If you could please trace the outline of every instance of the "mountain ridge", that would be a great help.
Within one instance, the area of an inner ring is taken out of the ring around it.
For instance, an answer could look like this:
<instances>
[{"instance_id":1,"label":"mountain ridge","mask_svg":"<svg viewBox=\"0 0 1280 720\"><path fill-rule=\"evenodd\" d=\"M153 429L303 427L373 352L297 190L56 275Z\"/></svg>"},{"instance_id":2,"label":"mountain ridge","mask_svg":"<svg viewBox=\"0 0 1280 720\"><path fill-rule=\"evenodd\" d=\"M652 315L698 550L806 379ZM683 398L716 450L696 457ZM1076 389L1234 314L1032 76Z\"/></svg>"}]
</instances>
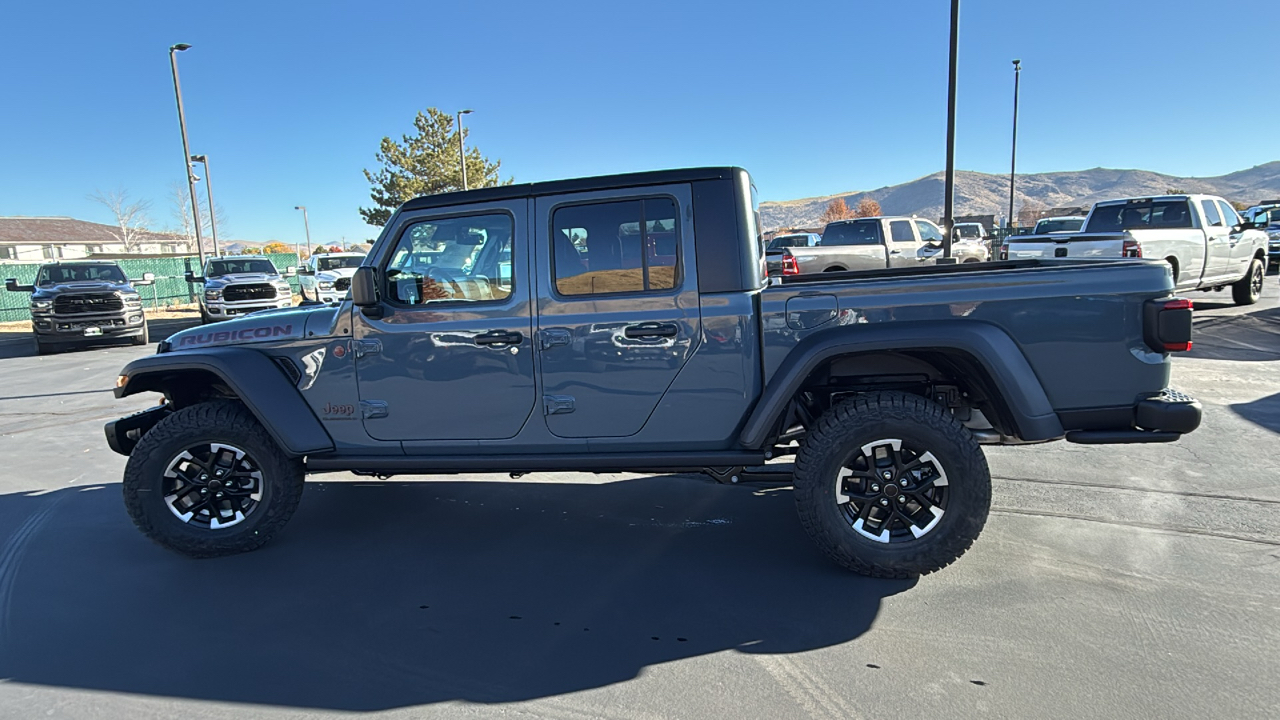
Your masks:
<instances>
[{"instance_id":1,"label":"mountain ridge","mask_svg":"<svg viewBox=\"0 0 1280 720\"><path fill-rule=\"evenodd\" d=\"M1092 168L1086 170L1023 174L1016 176L1015 213L1030 201L1044 208L1090 205L1101 200L1135 196L1164 194L1171 189L1219 195L1229 200L1252 204L1265 199L1280 198L1280 161L1274 161L1213 177L1183 177L1136 169ZM851 209L865 198L876 200L886 215L916 215L932 219L941 217L945 174L938 172L911 181L868 191L857 191L783 201L764 201L759 204L763 230L821 225L820 218L828 203L842 197ZM968 171L956 171L955 212L957 216L994 214L1000 219L1008 212L1008 176Z\"/></svg>"}]
</instances>

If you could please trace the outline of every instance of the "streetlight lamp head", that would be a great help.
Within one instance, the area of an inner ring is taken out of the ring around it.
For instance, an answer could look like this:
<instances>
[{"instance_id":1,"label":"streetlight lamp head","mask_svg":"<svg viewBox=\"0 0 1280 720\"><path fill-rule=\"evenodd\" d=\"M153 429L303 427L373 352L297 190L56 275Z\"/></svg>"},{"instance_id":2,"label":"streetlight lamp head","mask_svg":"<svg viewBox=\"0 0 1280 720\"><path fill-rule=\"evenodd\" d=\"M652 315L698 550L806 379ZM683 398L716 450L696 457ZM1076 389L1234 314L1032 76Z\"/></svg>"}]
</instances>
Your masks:
<instances>
[{"instance_id":1,"label":"streetlight lamp head","mask_svg":"<svg viewBox=\"0 0 1280 720\"><path fill-rule=\"evenodd\" d=\"M296 210L300 210L305 209L305 206L295 206L294 209Z\"/></svg>"},{"instance_id":2,"label":"streetlight lamp head","mask_svg":"<svg viewBox=\"0 0 1280 720\"><path fill-rule=\"evenodd\" d=\"M474 111L471 109L463 109L465 110L460 110L458 114L462 115L469 114L470 114Z\"/></svg>"},{"instance_id":3,"label":"streetlight lamp head","mask_svg":"<svg viewBox=\"0 0 1280 720\"><path fill-rule=\"evenodd\" d=\"M1014 59L1012 62L1016 69L1020 64L1020 59Z\"/></svg>"},{"instance_id":4,"label":"streetlight lamp head","mask_svg":"<svg viewBox=\"0 0 1280 720\"><path fill-rule=\"evenodd\" d=\"M206 155L191 155L191 161L194 162L201 162L201 163L205 162L207 158Z\"/></svg>"},{"instance_id":5,"label":"streetlight lamp head","mask_svg":"<svg viewBox=\"0 0 1280 720\"><path fill-rule=\"evenodd\" d=\"M185 43L178 43L170 47L170 51L184 51L190 49L192 45Z\"/></svg>"}]
</instances>

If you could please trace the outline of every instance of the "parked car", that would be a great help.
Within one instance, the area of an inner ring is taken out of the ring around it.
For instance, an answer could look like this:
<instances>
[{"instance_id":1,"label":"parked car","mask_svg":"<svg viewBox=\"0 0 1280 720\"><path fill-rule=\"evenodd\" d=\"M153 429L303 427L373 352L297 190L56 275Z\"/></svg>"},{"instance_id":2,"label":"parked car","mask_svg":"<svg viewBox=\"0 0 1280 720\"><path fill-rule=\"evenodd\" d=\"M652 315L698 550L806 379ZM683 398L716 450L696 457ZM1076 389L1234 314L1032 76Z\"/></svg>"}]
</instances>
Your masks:
<instances>
[{"instance_id":1,"label":"parked car","mask_svg":"<svg viewBox=\"0 0 1280 720\"><path fill-rule=\"evenodd\" d=\"M87 260L46 264L39 268L33 285L21 285L13 278L5 280L6 291L30 293L30 309L35 350L39 355L100 342L105 339L128 339L135 345L146 345L149 340L149 330L140 295L134 286L150 285L154 280L153 273L145 273L142 279L130 281L116 262Z\"/></svg>"},{"instance_id":2,"label":"parked car","mask_svg":"<svg viewBox=\"0 0 1280 720\"><path fill-rule=\"evenodd\" d=\"M300 294L304 302L308 301L334 304L339 302L347 296L350 288L350 280L356 269L364 260L366 254L353 252L314 254L297 272L300 288Z\"/></svg>"},{"instance_id":3,"label":"parked car","mask_svg":"<svg viewBox=\"0 0 1280 720\"><path fill-rule=\"evenodd\" d=\"M1068 232L1079 232L1083 226L1087 217L1073 216L1041 218L1036 224L1032 234L1037 235Z\"/></svg>"},{"instance_id":4,"label":"parked car","mask_svg":"<svg viewBox=\"0 0 1280 720\"><path fill-rule=\"evenodd\" d=\"M279 272L270 259L258 255L215 257L207 261L202 275L196 276L190 270L185 273L186 282L203 286L199 296L202 323L215 322L266 309L288 308L293 305L292 288L286 278L294 275L294 268L287 268L284 273Z\"/></svg>"},{"instance_id":5,"label":"parked car","mask_svg":"<svg viewBox=\"0 0 1280 720\"><path fill-rule=\"evenodd\" d=\"M1101 259L1123 257L1163 260L1171 268L1175 286L1179 290L1220 290L1231 286L1234 302L1243 305L1255 303L1260 298L1267 259L1268 234L1252 222L1241 219L1227 200L1214 196L1193 194L1119 199L1094 204L1082 232L1008 237L1000 253L1008 259L1063 258Z\"/></svg>"},{"instance_id":6,"label":"parked car","mask_svg":"<svg viewBox=\"0 0 1280 720\"><path fill-rule=\"evenodd\" d=\"M836 221L828 224L815 246L768 248L766 255L768 273L773 276L914 266L921 263L934 263L941 256L943 236L941 229L930 221L912 217L885 216ZM989 259L989 251L981 241L953 242L952 254L960 262L978 262Z\"/></svg>"},{"instance_id":7,"label":"parked car","mask_svg":"<svg viewBox=\"0 0 1280 720\"><path fill-rule=\"evenodd\" d=\"M416 198L399 208L352 279L351 302L267 313L174 334L153 354L125 365L116 384L116 397L161 392L165 404L106 425L107 443L125 456L123 502L139 529L168 548L202 558L260 548L281 530L298 505L306 473L348 471L369 476L471 472L698 470L730 485L771 458L796 454L795 473L772 477L793 486L801 523L823 552L845 568L872 575L902 577L939 570L968 549L986 520L993 489L980 443L1031 443L1059 439L1082 443L1171 442L1198 427L1201 411L1196 401L1166 390L1171 352L1188 348L1192 326L1188 301L1173 297L1168 269L1147 262L1028 261L980 264L913 264L831 275L765 278L753 183L741 168L701 168L506 186ZM892 240L895 217L837 225L849 238L886 230Z\"/></svg>"}]
</instances>

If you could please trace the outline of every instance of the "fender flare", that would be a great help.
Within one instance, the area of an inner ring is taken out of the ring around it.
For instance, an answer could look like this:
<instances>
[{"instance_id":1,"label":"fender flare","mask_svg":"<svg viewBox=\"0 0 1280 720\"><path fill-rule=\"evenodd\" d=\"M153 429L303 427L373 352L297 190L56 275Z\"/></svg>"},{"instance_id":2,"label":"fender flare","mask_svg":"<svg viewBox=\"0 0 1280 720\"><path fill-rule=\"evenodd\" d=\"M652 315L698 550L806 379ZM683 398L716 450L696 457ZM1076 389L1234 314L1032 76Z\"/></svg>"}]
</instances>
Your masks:
<instances>
[{"instance_id":1,"label":"fender flare","mask_svg":"<svg viewBox=\"0 0 1280 720\"><path fill-rule=\"evenodd\" d=\"M293 383L271 357L250 348L214 347L201 350L159 354L132 361L123 368L115 392L117 399L141 392L158 391L163 376L182 371L203 371L213 374L233 390L239 399L255 416L285 453L291 457L296 457L334 450L334 442Z\"/></svg>"},{"instance_id":2,"label":"fender flare","mask_svg":"<svg viewBox=\"0 0 1280 720\"><path fill-rule=\"evenodd\" d=\"M778 367L740 433L740 446L754 449L763 447L770 432L810 374L826 361L839 355L912 350L958 351L973 358L982 365L1014 422L1019 437L1027 442L1060 438L1065 432L1039 380L1018 345L1000 328L979 320L894 323L881 326L851 325L819 331L799 343Z\"/></svg>"}]
</instances>

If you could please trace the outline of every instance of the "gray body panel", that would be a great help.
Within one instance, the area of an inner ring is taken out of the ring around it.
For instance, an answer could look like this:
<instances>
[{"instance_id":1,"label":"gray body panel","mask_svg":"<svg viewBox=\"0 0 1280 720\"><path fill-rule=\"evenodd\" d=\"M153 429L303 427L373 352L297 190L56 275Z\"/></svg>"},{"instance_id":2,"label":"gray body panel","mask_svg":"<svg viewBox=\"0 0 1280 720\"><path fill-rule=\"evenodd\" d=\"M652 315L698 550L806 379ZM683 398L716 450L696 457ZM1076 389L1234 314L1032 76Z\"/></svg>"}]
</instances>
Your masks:
<instances>
[{"instance_id":1,"label":"gray body panel","mask_svg":"<svg viewBox=\"0 0 1280 720\"><path fill-rule=\"evenodd\" d=\"M1143 305L1173 288L1168 265L1141 261L1000 263L940 266L912 259L906 267L893 267L883 254L877 271L833 273L765 283L762 252L745 208L746 173L713 169L645 175L632 187L612 178L594 188L582 183L534 185L523 198L509 188L415 200L393 215L364 264L376 270L386 265L406 229L420 221L499 211L512 217L511 292L506 298L396 306L383 298L361 309L348 300L333 308L265 313L173 336L160 355L128 365L125 395L149 387L167 370L190 365L221 373L290 453L308 454L312 468L378 471L549 468L575 469L675 468L741 464L764 457L782 413L810 370L835 355L911 351L959 353L988 376L1017 435L1026 440L1051 440L1073 429L1060 421L1063 411L1126 408L1166 388L1169 359L1143 345ZM667 197L677 204L679 275L673 290L563 297L553 283L552 214L560 204ZM638 340L622 331L645 323L673 327L669 336ZM498 348L477 342L478 335L499 330L522 337ZM301 377L292 379L275 363L286 357Z\"/></svg>"}]
</instances>

